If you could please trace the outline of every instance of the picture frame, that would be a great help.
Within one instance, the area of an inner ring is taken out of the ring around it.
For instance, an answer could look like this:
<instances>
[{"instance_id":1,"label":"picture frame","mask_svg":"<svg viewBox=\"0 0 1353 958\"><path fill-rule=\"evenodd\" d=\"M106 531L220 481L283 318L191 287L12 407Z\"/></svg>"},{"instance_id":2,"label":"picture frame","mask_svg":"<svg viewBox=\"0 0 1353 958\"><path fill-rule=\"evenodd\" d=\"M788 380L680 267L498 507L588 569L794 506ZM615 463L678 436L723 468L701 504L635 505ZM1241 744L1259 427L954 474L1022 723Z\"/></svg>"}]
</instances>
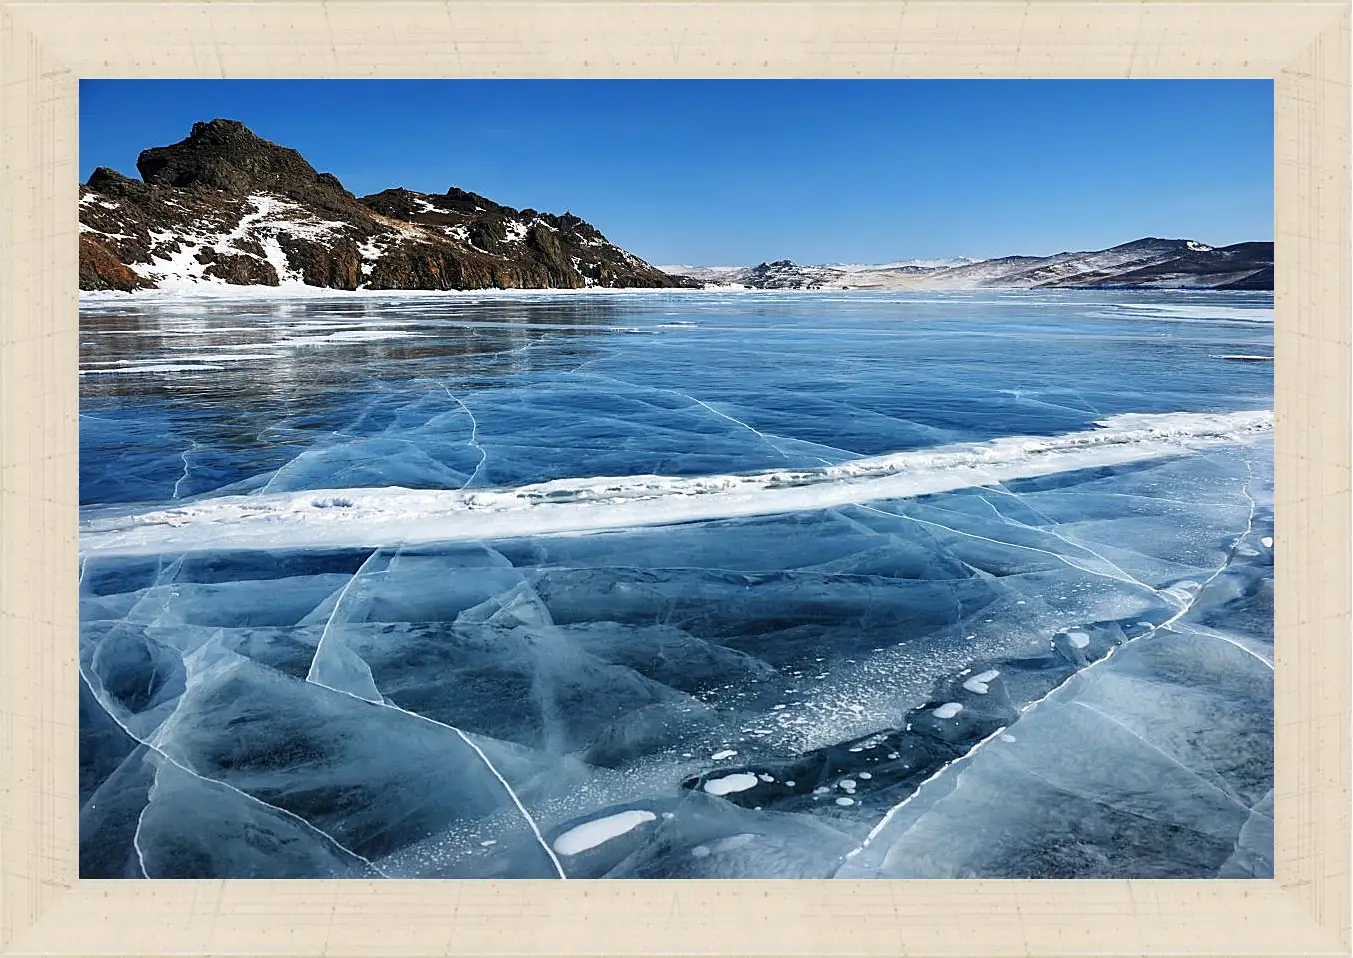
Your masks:
<instances>
[{"instance_id":1,"label":"picture frame","mask_svg":"<svg viewBox=\"0 0 1353 958\"><path fill-rule=\"evenodd\" d=\"M0 669L0 766L6 771L0 809L0 953L16 955L657 955L1079 955L1096 954L1341 955L1349 952L1350 455L1349 6L1338 2L1014 2L876 2L589 0L389 2L47 2L0 2L0 535L0 627L6 655ZM76 877L77 287L78 81L84 77L1270 77L1275 83L1275 513L1282 534L1276 550L1276 878L1270 880L561 882L81 881Z\"/></svg>"}]
</instances>

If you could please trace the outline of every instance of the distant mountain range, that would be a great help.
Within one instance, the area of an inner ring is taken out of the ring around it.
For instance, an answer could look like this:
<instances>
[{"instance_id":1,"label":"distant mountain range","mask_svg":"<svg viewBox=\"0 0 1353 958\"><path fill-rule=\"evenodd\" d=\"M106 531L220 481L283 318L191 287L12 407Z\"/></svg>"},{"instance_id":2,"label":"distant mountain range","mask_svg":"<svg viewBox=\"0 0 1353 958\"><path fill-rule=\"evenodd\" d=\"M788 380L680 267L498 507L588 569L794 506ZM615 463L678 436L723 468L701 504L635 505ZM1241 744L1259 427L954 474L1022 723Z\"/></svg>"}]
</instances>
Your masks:
<instances>
[{"instance_id":1,"label":"distant mountain range","mask_svg":"<svg viewBox=\"0 0 1353 958\"><path fill-rule=\"evenodd\" d=\"M1214 248L1192 240L1146 238L1104 250L1061 253L1048 257L1014 256L985 260L917 261L874 266L840 265L803 266L784 259L751 267L711 267L661 266L665 272L689 276L705 283L763 289L840 289L869 290L1008 288L1198 288L1271 291L1274 287L1272 242L1254 242Z\"/></svg>"},{"instance_id":2,"label":"distant mountain range","mask_svg":"<svg viewBox=\"0 0 1353 958\"><path fill-rule=\"evenodd\" d=\"M357 198L333 175L316 171L298 152L264 140L237 121L219 119L195 124L186 140L141 152L137 161L139 180L100 166L80 189L80 289L87 290L181 289L209 284L272 287L296 285L349 290L529 288L699 288L711 285L766 289L932 289L1133 287L1273 290L1273 243L1245 243L1215 249L1192 240L1146 239L1099 251L989 259L920 260L879 265L798 265L785 259L747 267L653 266L611 242L595 227L575 215L514 209L456 187L435 195L396 188Z\"/></svg>"}]
</instances>

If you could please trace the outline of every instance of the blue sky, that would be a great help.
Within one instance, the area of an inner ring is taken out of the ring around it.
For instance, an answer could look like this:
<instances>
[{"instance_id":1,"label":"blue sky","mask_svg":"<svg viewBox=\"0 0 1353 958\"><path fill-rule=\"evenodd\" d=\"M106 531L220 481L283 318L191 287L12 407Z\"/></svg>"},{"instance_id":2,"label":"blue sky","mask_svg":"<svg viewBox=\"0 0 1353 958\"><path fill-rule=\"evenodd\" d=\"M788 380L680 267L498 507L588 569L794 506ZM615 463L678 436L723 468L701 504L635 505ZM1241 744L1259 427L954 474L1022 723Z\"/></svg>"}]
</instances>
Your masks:
<instances>
[{"instance_id":1,"label":"blue sky","mask_svg":"<svg viewBox=\"0 0 1353 958\"><path fill-rule=\"evenodd\" d=\"M617 243L655 264L722 265L786 258L801 262L879 262L925 257L1036 254L1104 247L1146 236L1193 238L1215 245L1273 238L1272 83L1246 80L710 81L267 81L98 80L80 82L80 179L102 164L133 176L140 149L180 141L197 119L240 119L263 137L299 150L318 170L332 172L358 196L396 185L432 193L458 186L511 206L577 213Z\"/></svg>"}]
</instances>

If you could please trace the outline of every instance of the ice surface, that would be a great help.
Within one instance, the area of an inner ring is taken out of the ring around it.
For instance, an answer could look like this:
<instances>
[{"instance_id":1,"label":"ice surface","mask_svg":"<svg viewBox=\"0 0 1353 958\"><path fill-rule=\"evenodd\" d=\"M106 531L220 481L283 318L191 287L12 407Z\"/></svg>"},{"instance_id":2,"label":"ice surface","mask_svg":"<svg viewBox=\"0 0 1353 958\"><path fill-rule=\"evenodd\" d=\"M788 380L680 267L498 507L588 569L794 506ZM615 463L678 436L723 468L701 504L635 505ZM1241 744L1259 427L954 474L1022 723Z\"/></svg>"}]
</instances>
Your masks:
<instances>
[{"instance_id":1,"label":"ice surface","mask_svg":"<svg viewBox=\"0 0 1353 958\"><path fill-rule=\"evenodd\" d=\"M1229 644L1191 632L1161 631L1123 648L1110 665L1081 674L1020 720L1021 735L987 743L948 777L920 790L843 870L843 876L932 877L1183 877L1193 874L1272 874L1271 831L1263 841L1258 823L1271 830L1271 806L1263 807L1272 777L1271 720L1265 703L1271 692L1271 666ZM994 788L1003 796L997 808L986 798Z\"/></svg>"},{"instance_id":2,"label":"ice surface","mask_svg":"<svg viewBox=\"0 0 1353 958\"><path fill-rule=\"evenodd\" d=\"M86 363L154 365L175 354L247 356L210 375L158 373L85 377L81 412L80 867L84 877L400 877L1263 876L1272 874L1272 371L1208 358L1272 342L1257 322L1122 309L1111 297L1040 294L917 302L901 297L761 299L672 293L640 297L462 297L141 306L113 300L85 306ZM379 324L408 334L381 340L334 335ZM1153 300L1153 310L1203 306L1187 297ZM1256 312L1249 299L1220 296L1221 309Z\"/></svg>"}]
</instances>

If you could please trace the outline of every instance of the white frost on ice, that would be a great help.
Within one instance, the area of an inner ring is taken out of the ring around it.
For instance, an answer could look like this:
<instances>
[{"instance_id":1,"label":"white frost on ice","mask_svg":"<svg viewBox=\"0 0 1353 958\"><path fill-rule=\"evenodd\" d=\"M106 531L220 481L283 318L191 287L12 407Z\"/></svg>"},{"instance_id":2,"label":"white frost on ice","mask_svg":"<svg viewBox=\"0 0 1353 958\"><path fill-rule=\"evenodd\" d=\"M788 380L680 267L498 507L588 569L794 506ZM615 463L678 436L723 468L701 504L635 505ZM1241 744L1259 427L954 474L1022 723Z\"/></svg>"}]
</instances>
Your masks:
<instances>
[{"instance_id":1,"label":"white frost on ice","mask_svg":"<svg viewBox=\"0 0 1353 958\"><path fill-rule=\"evenodd\" d=\"M946 719L952 718L962 711L963 707L961 703L954 702L950 702L941 705L935 709L933 713L937 718Z\"/></svg>"},{"instance_id":2,"label":"white frost on ice","mask_svg":"<svg viewBox=\"0 0 1353 958\"><path fill-rule=\"evenodd\" d=\"M703 787L707 793L718 796L747 790L756 786L758 782L757 775L750 773L736 773L720 778L706 781Z\"/></svg>"},{"instance_id":3,"label":"white frost on ice","mask_svg":"<svg viewBox=\"0 0 1353 958\"><path fill-rule=\"evenodd\" d=\"M999 671L993 670L989 670L968 679L962 684L965 689L976 694L987 694L989 690L989 684L1000 675Z\"/></svg>"},{"instance_id":4,"label":"white frost on ice","mask_svg":"<svg viewBox=\"0 0 1353 958\"><path fill-rule=\"evenodd\" d=\"M551 845L558 854L571 856L593 848L622 835L647 822L654 821L658 818L654 813L645 810L633 809L583 823L568 830L558 836Z\"/></svg>"}]
</instances>

